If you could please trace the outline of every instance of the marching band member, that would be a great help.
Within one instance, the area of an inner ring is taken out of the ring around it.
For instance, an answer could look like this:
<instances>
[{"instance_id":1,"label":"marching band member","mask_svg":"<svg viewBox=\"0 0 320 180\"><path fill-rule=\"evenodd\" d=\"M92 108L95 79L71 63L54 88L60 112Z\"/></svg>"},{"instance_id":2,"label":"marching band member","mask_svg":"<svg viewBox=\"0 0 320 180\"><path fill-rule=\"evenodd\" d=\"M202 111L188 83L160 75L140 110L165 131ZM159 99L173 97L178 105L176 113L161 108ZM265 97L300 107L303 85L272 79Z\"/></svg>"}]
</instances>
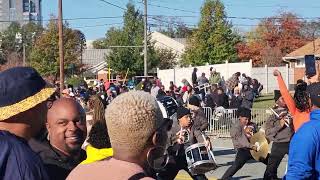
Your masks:
<instances>
[{"instance_id":1,"label":"marching band member","mask_svg":"<svg viewBox=\"0 0 320 180\"><path fill-rule=\"evenodd\" d=\"M257 127L255 123L251 122L251 113L250 109L240 107L238 110L239 121L236 122L232 127L230 132L234 147L237 151L236 157L234 162L232 166L228 169L222 177L221 179L230 179L236 172L242 168L247 161L253 159L252 154L251 156L250 150L254 150L256 151L258 150L258 146L250 144L249 140L253 135L253 134L257 132ZM262 160L263 163L266 164L268 160Z\"/></svg>"},{"instance_id":2,"label":"marching band member","mask_svg":"<svg viewBox=\"0 0 320 180\"><path fill-rule=\"evenodd\" d=\"M180 170L184 170L188 172L191 177L196 180L204 180L208 178L203 174L195 175L193 176L188 170L185 152L185 149L189 146L196 143L202 143L204 140L202 133L199 129L195 129L191 120L191 111L184 107L179 107L177 110L177 121L174 120L172 128L168 135L169 135L169 146L168 151L170 158L169 162L163 171L158 174L158 179L163 180L173 180L176 176ZM205 142L206 148L211 149L210 139L207 137ZM184 136L187 131L188 137Z\"/></svg>"},{"instance_id":3,"label":"marching band member","mask_svg":"<svg viewBox=\"0 0 320 180\"><path fill-rule=\"evenodd\" d=\"M193 125L195 128L201 131L205 131L208 127L209 124L206 116L202 107L201 106L201 102L199 98L195 96L193 96L189 99L189 103L187 104L187 108L190 109L192 117Z\"/></svg>"},{"instance_id":4,"label":"marching band member","mask_svg":"<svg viewBox=\"0 0 320 180\"><path fill-rule=\"evenodd\" d=\"M279 90L275 90L274 94L276 94L274 98L276 102L276 106L271 110L275 113L267 119L265 126L265 133L268 139L273 142L271 152L266 169L264 175L264 179L277 179L277 170L283 158L289 151L289 146L291 138L294 132L292 124L292 120L289 113L285 102Z\"/></svg>"}]
</instances>

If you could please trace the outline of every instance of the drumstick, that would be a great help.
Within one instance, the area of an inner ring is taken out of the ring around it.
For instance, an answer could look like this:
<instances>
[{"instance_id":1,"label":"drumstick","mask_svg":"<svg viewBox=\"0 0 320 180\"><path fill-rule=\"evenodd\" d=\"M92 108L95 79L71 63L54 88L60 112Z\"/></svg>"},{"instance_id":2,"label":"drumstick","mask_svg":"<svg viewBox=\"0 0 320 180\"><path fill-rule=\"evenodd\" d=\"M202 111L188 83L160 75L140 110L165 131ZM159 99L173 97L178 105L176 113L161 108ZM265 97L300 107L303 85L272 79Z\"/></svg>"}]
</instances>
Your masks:
<instances>
[{"instance_id":1,"label":"drumstick","mask_svg":"<svg viewBox=\"0 0 320 180\"><path fill-rule=\"evenodd\" d=\"M209 152L212 158L215 163L216 164L217 164L216 160L212 151L207 147L206 147L208 152ZM201 130L201 134L205 142L206 141L207 141L203 132Z\"/></svg>"},{"instance_id":2,"label":"drumstick","mask_svg":"<svg viewBox=\"0 0 320 180\"><path fill-rule=\"evenodd\" d=\"M271 107L270 109L279 119L280 117L280 115L275 112ZM289 125L287 121L285 121L285 124L288 128L289 126Z\"/></svg>"}]
</instances>

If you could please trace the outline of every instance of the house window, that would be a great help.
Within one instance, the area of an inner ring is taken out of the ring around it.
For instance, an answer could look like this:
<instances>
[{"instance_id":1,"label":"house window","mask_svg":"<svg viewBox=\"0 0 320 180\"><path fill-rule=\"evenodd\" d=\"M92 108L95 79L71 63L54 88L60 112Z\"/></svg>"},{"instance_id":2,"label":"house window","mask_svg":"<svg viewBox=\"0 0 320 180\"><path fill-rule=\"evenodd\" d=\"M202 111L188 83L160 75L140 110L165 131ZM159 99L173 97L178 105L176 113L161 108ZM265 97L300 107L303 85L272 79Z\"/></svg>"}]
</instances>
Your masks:
<instances>
[{"instance_id":1,"label":"house window","mask_svg":"<svg viewBox=\"0 0 320 180\"><path fill-rule=\"evenodd\" d=\"M33 15L31 15L30 18L31 21L36 21L37 20L37 16Z\"/></svg>"},{"instance_id":2,"label":"house window","mask_svg":"<svg viewBox=\"0 0 320 180\"><path fill-rule=\"evenodd\" d=\"M32 1L30 1L30 11L31 13L35 13L36 11L36 7L34 2Z\"/></svg>"},{"instance_id":3,"label":"house window","mask_svg":"<svg viewBox=\"0 0 320 180\"><path fill-rule=\"evenodd\" d=\"M23 0L23 12L29 12L29 0Z\"/></svg>"},{"instance_id":4,"label":"house window","mask_svg":"<svg viewBox=\"0 0 320 180\"><path fill-rule=\"evenodd\" d=\"M9 0L9 8L15 8L15 0Z\"/></svg>"},{"instance_id":5,"label":"house window","mask_svg":"<svg viewBox=\"0 0 320 180\"><path fill-rule=\"evenodd\" d=\"M296 62L296 67L305 67L305 60L303 59L298 59Z\"/></svg>"},{"instance_id":6,"label":"house window","mask_svg":"<svg viewBox=\"0 0 320 180\"><path fill-rule=\"evenodd\" d=\"M10 14L9 12L9 17L10 21L16 21L17 20L16 17L16 13L15 9L11 9L9 10Z\"/></svg>"}]
</instances>

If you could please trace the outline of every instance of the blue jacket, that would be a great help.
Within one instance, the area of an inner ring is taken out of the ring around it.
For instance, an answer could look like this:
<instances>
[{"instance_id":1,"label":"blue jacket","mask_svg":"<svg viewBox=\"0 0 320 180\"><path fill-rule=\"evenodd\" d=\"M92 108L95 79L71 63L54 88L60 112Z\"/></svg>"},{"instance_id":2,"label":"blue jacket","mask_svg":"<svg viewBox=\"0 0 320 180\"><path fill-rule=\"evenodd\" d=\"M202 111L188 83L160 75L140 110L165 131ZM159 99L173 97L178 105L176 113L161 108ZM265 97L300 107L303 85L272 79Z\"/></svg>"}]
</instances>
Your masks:
<instances>
[{"instance_id":1,"label":"blue jacket","mask_svg":"<svg viewBox=\"0 0 320 180\"><path fill-rule=\"evenodd\" d=\"M0 179L3 180L45 180L49 179L44 166L39 156L31 149L26 140L12 134L10 132L1 130L0 133L0 145L1 149L0 154Z\"/></svg>"},{"instance_id":2,"label":"blue jacket","mask_svg":"<svg viewBox=\"0 0 320 180\"><path fill-rule=\"evenodd\" d=\"M290 180L295 179L293 180L300 179L316 179L320 180L320 121L320 110L313 110L310 115L310 121L304 124L298 131L294 136L290 144L289 155L288 170L285 179Z\"/></svg>"}]
</instances>

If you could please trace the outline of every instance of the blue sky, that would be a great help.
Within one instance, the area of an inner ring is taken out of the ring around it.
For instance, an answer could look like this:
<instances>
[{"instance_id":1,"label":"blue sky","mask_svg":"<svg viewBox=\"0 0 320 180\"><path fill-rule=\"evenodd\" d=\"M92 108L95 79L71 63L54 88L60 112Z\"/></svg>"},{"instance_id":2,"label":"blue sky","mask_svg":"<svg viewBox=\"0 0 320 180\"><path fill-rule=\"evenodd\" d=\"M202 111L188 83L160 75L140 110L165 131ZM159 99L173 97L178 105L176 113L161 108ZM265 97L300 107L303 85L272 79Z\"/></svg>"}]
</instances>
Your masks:
<instances>
[{"instance_id":1,"label":"blue sky","mask_svg":"<svg viewBox=\"0 0 320 180\"><path fill-rule=\"evenodd\" d=\"M320 9L320 0L249 0L223 0L226 7L227 15L237 17L265 17L272 16L280 12L285 11L293 12L302 17L320 17L319 13L316 12ZM148 0L148 4L156 5L148 7L148 13L154 15L177 16L196 16L194 17L184 17L178 18L187 25L197 25L200 16L199 12L204 0ZM105 3L100 0L63 0L63 14L64 18L104 17L115 16L123 16L123 10ZM72 20L68 21L71 27L79 29L86 35L87 40L92 40L103 37L108 29L113 26L120 26L123 21L122 18L111 18L113 19L77 20ZM57 15L58 0L42 0L43 19L48 20L51 15ZM253 27L247 25L255 25L259 22L257 20L239 19L230 19L237 29L241 31L248 31ZM122 7L124 7L130 0L105 0ZM141 11L144 9L140 2L143 0L132 0ZM157 7L154 6L164 6L179 9L186 10L186 12L182 11L178 11Z\"/></svg>"}]
</instances>

